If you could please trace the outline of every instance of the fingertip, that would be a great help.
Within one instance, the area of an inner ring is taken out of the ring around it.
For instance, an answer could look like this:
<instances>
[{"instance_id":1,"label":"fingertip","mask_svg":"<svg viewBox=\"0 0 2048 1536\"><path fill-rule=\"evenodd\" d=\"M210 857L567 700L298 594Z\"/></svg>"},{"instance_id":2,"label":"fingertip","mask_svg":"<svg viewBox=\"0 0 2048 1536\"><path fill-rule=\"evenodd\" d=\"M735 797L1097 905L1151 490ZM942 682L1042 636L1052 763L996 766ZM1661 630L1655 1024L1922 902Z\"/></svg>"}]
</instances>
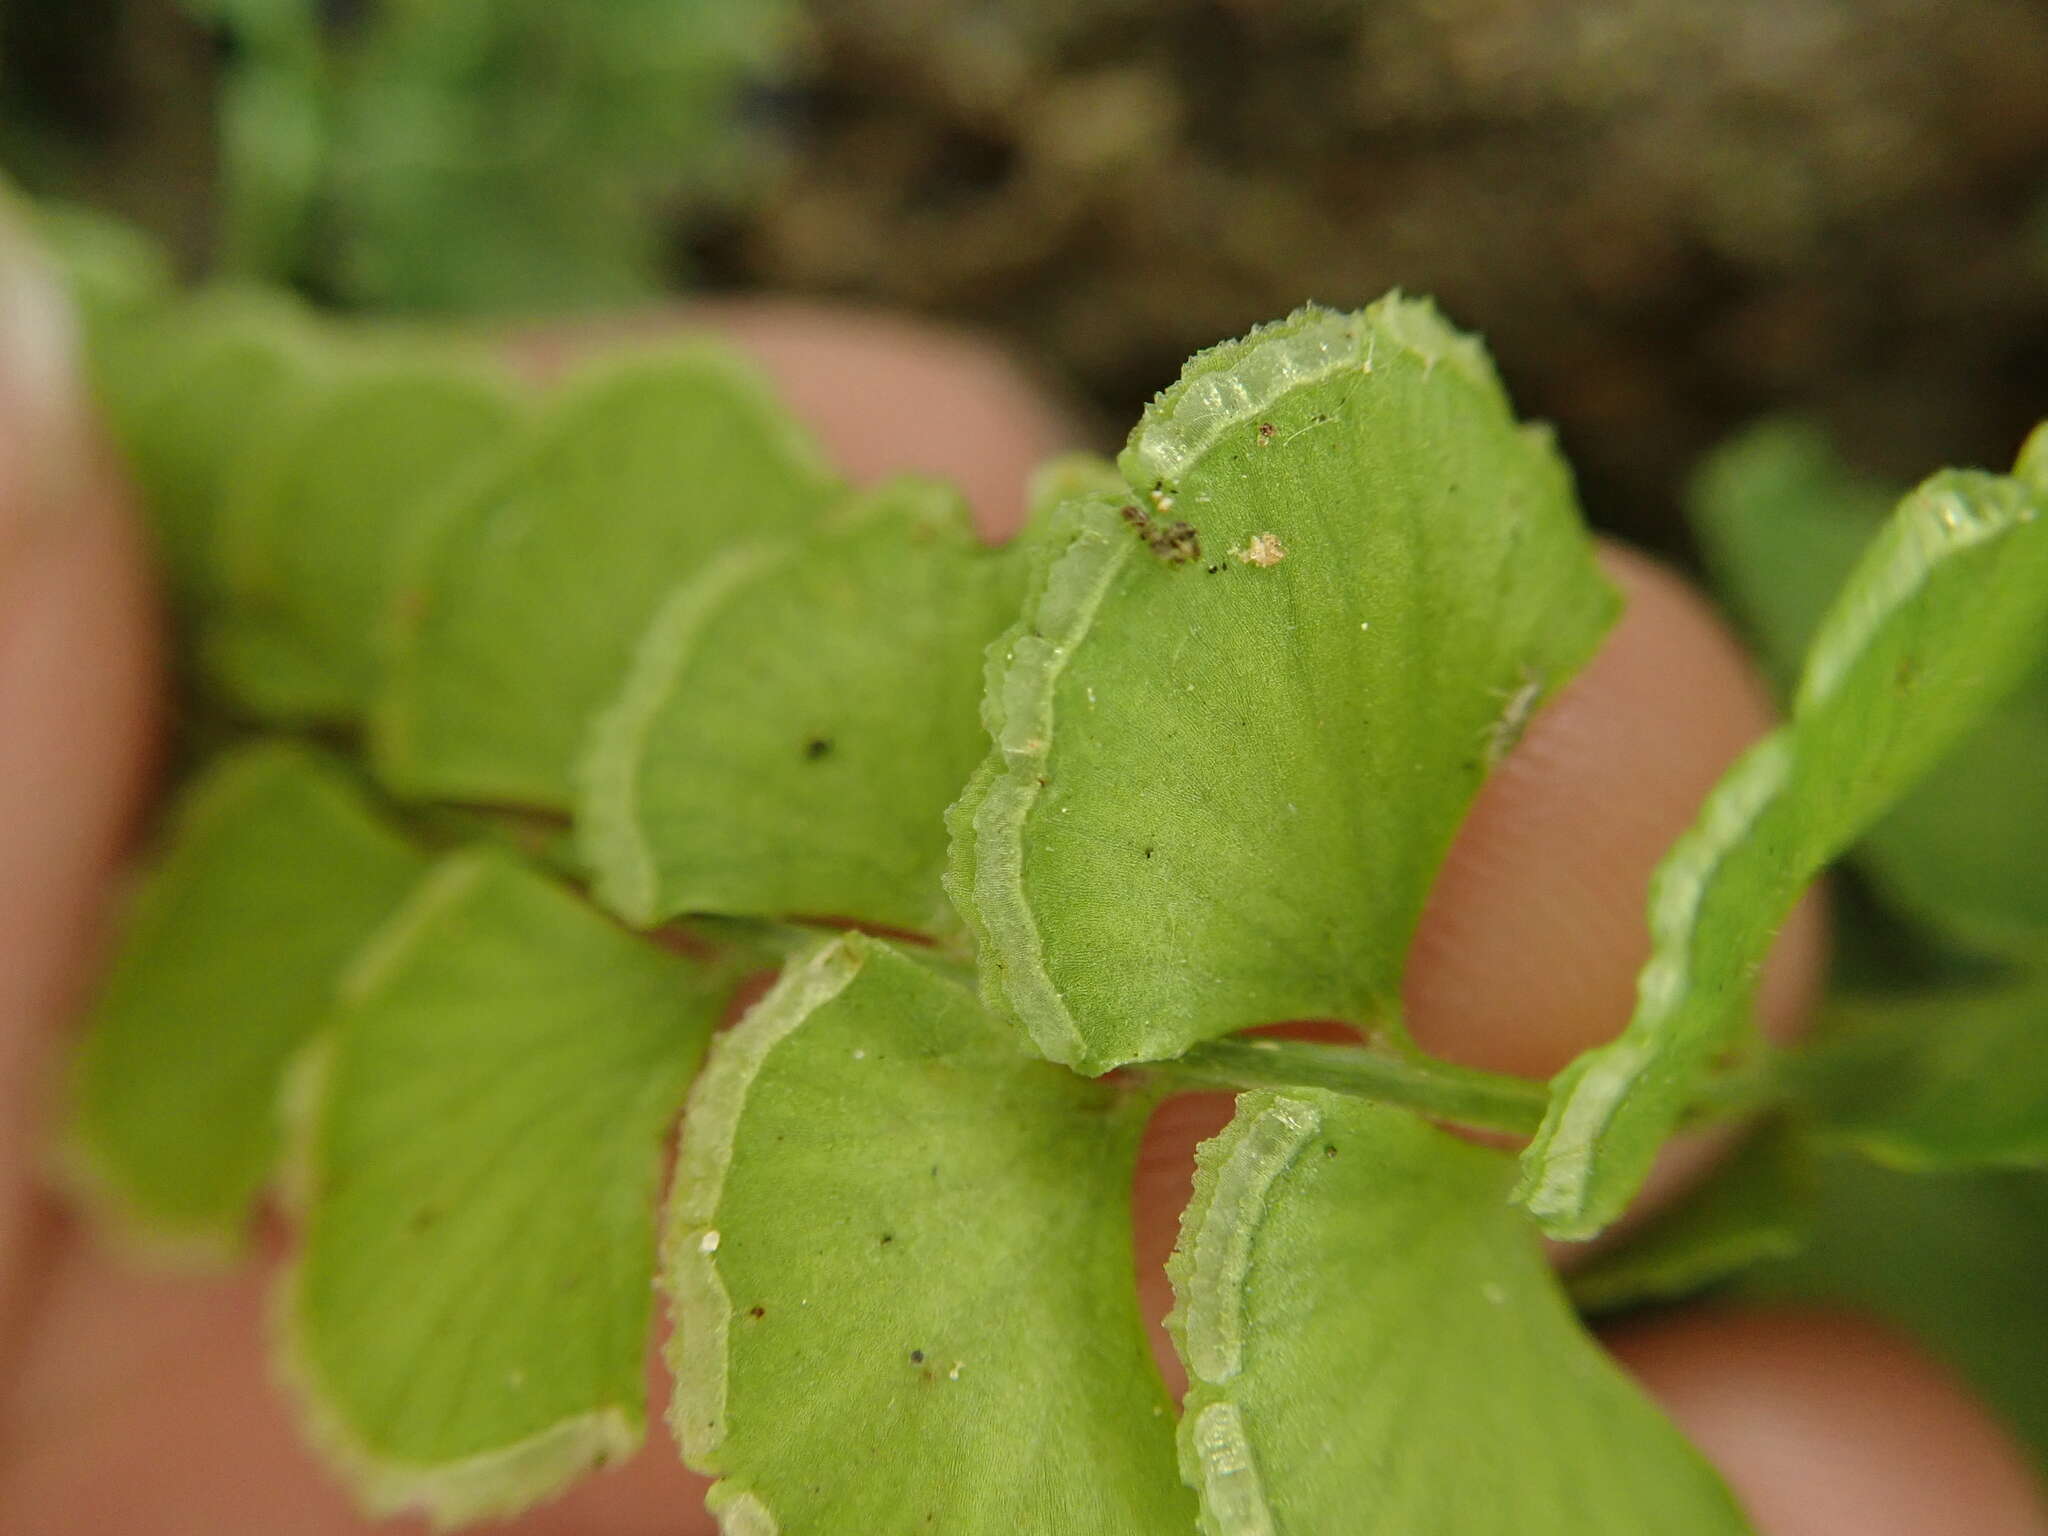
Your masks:
<instances>
[{"instance_id":1,"label":"fingertip","mask_svg":"<svg viewBox=\"0 0 2048 1536\"><path fill-rule=\"evenodd\" d=\"M1623 615L1596 656L1531 723L1520 744L1486 785L1451 849L1418 929L1405 988L1409 1025L1425 1049L1469 1065L1539 1077L1552 1075L1578 1052L1616 1034L1632 1012L1637 975L1649 953L1645 906L1651 873L1723 771L1775 723L1770 697L1739 644L1702 597L1674 573L1646 557L1609 544L1601 561L1627 598ZM1795 1031L1815 999L1826 949L1819 896L1810 896L1787 923L1765 973L1758 1006L1766 1031L1780 1039Z\"/></svg>"},{"instance_id":2,"label":"fingertip","mask_svg":"<svg viewBox=\"0 0 2048 1536\"><path fill-rule=\"evenodd\" d=\"M1609 1340L1617 1355L1722 1472L1763 1536L1926 1536L1938 1532L1966 1532L1973 1536L2048 1536L2048 1513L2039 1483L2012 1441L1950 1374L1900 1337L1872 1323L1843 1314L1707 1312L1625 1329Z\"/></svg>"},{"instance_id":3,"label":"fingertip","mask_svg":"<svg viewBox=\"0 0 2048 1536\"><path fill-rule=\"evenodd\" d=\"M59 295L6 263L30 258L0 248L0 1342L25 1261L41 1124L36 1091L46 1083L46 1048L83 993L110 879L147 791L158 724L156 625L140 532L130 518L118 469L87 417L65 347L71 330Z\"/></svg>"}]
</instances>

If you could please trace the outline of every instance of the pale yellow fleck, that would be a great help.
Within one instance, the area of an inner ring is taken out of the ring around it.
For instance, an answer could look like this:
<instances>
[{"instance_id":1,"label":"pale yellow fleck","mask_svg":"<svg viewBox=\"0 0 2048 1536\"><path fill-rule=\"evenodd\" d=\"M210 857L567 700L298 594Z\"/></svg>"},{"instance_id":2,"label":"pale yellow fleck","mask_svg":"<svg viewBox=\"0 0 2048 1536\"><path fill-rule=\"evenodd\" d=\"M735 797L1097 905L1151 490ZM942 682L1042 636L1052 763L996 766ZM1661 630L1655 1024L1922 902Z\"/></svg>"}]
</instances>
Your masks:
<instances>
[{"instance_id":1,"label":"pale yellow fleck","mask_svg":"<svg viewBox=\"0 0 2048 1536\"><path fill-rule=\"evenodd\" d=\"M1270 568L1282 562L1287 556L1287 551L1277 536L1270 532L1262 532L1249 539L1243 548L1231 550L1231 555L1241 563Z\"/></svg>"}]
</instances>

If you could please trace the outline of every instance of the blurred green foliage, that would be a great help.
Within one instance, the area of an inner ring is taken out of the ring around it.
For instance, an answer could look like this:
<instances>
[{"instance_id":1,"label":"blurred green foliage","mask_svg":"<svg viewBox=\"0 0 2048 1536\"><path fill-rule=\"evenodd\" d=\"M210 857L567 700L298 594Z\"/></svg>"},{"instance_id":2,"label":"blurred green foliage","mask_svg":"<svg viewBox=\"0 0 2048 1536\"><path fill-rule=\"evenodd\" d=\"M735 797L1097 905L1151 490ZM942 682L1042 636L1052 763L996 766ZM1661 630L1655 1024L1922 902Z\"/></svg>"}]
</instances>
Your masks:
<instances>
[{"instance_id":1,"label":"blurred green foliage","mask_svg":"<svg viewBox=\"0 0 2048 1536\"><path fill-rule=\"evenodd\" d=\"M749 109L750 93L785 76L808 31L793 0L259 0L24 0L0 14L0 163L35 191L118 208L170 237L187 261L222 275L276 282L345 306L392 311L535 312L618 305L660 290L679 275L674 235L681 215L728 204L762 182L776 155L772 122Z\"/></svg>"},{"instance_id":2,"label":"blurred green foliage","mask_svg":"<svg viewBox=\"0 0 2048 1536\"><path fill-rule=\"evenodd\" d=\"M548 0L386 0L379 4L308 0L183 0L190 12L220 28L230 50L220 84L221 258L227 270L296 284L360 306L393 309L515 311L617 304L659 289L669 267L659 219L678 201L732 192L753 149L735 114L744 82L771 70L797 38L794 8L783 0L622 0L571 6Z\"/></svg>"}]
</instances>

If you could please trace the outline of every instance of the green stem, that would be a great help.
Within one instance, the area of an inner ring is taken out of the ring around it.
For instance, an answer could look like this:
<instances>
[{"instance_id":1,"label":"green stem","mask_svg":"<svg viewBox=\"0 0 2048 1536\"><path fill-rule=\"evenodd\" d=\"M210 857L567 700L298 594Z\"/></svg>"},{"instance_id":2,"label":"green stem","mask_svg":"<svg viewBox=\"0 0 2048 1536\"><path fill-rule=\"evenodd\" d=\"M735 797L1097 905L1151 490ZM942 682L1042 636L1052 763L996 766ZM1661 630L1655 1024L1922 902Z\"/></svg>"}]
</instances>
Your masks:
<instances>
[{"instance_id":1,"label":"green stem","mask_svg":"<svg viewBox=\"0 0 2048 1536\"><path fill-rule=\"evenodd\" d=\"M1541 1122L1548 1102L1548 1085L1539 1081L1470 1069L1427 1058L1402 1057L1367 1048L1235 1036L1198 1045L1179 1058L1147 1070L1185 1086L1239 1089L1306 1087L1323 1088L1400 1105L1457 1124L1523 1136L1533 1135Z\"/></svg>"}]
</instances>

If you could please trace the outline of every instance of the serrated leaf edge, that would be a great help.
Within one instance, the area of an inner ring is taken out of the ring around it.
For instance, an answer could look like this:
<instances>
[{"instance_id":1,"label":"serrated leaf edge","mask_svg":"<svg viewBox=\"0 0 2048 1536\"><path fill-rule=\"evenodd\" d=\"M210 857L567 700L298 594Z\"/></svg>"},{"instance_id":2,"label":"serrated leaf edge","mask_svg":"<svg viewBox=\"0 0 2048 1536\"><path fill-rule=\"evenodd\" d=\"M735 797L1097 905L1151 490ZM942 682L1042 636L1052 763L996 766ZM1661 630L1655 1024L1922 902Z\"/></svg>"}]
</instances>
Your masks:
<instances>
[{"instance_id":1,"label":"serrated leaf edge","mask_svg":"<svg viewBox=\"0 0 2048 1536\"><path fill-rule=\"evenodd\" d=\"M1188 467L1233 430L1257 421L1285 392L1350 371L1372 373L1380 338L1421 358L1427 371L1443 361L1496 390L1499 378L1479 341L1451 325L1428 299L1410 299L1396 290L1359 312L1343 312L1312 304L1279 321L1257 327L1243 338L1213 347L1191 359L1179 379L1151 403L1118 463L1134 486L1176 486Z\"/></svg>"}]
</instances>

